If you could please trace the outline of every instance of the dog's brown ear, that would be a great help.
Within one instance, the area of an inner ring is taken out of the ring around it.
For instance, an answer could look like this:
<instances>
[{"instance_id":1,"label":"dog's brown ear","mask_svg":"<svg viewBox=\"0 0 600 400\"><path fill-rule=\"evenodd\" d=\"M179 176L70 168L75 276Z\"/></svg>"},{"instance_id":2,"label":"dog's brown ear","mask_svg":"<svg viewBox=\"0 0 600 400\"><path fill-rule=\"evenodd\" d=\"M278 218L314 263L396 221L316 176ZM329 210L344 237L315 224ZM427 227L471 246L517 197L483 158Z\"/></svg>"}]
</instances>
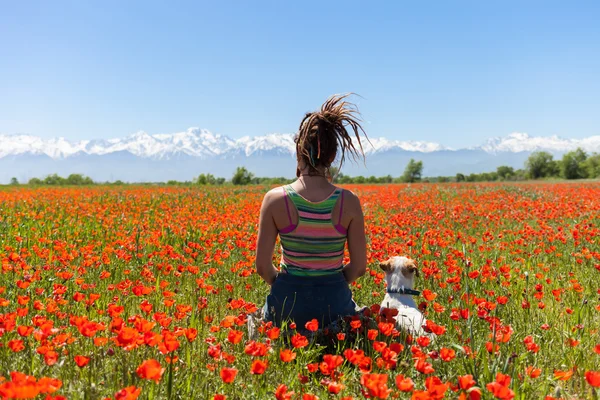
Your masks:
<instances>
[{"instance_id":1,"label":"dog's brown ear","mask_svg":"<svg viewBox=\"0 0 600 400\"><path fill-rule=\"evenodd\" d=\"M391 259L389 259L385 261L379 263L380 268L385 272L390 272L392 268L392 264Z\"/></svg>"},{"instance_id":2,"label":"dog's brown ear","mask_svg":"<svg viewBox=\"0 0 600 400\"><path fill-rule=\"evenodd\" d=\"M409 272L414 272L417 277L421 276L420 275L420 273L416 265L416 262L413 260L409 260L407 263L407 268Z\"/></svg>"}]
</instances>

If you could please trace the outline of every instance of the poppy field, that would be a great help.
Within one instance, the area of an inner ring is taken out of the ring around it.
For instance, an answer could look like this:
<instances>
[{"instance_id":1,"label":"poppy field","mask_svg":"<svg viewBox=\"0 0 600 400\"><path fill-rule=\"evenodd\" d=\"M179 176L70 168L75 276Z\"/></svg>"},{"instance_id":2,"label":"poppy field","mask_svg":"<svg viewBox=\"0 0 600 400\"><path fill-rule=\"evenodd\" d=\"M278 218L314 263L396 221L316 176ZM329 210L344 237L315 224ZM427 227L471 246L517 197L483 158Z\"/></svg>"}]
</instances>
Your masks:
<instances>
[{"instance_id":1,"label":"poppy field","mask_svg":"<svg viewBox=\"0 0 600 400\"><path fill-rule=\"evenodd\" d=\"M365 214L369 257L367 273L351 286L356 302L368 308L334 333L314 323L284 330L262 323L255 338L248 335L247 318L262 307L269 288L253 270L259 207L268 187L193 187L105 186L81 188L0 188L0 399L303 399L596 399L600 391L600 183L575 183L358 185L346 187L359 195ZM429 321L425 329L437 335L434 340L399 333L379 306L387 290L378 263L396 254L414 258L420 271L415 289L422 291L416 302Z\"/></svg>"}]
</instances>

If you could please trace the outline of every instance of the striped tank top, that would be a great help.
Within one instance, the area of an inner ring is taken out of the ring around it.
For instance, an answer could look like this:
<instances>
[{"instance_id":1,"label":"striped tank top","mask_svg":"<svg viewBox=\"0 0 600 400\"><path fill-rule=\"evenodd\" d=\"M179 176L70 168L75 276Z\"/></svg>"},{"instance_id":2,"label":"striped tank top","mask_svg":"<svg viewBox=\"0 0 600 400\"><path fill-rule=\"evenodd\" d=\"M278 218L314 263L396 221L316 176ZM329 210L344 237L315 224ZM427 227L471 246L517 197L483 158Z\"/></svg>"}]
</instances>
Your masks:
<instances>
[{"instance_id":1,"label":"striped tank top","mask_svg":"<svg viewBox=\"0 0 600 400\"><path fill-rule=\"evenodd\" d=\"M282 250L281 267L288 273L292 275L309 276L316 276L334 274L340 272L343 267L344 249L347 237L347 231L340 223L343 207L343 190L338 188L328 197L324 200L319 202L310 202L297 193L290 185L285 185L283 191L290 225L279 232ZM340 204L338 224L334 225L332 219L332 210L340 197ZM293 224L290 212L290 201L296 208L298 215L298 224Z\"/></svg>"}]
</instances>

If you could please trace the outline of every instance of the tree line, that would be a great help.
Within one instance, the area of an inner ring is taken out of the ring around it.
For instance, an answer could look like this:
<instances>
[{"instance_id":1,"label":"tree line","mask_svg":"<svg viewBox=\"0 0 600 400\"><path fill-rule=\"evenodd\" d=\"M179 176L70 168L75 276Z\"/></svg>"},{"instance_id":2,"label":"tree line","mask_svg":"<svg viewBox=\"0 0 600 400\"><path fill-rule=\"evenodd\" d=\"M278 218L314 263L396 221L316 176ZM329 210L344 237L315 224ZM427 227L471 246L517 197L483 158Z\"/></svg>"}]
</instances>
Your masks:
<instances>
[{"instance_id":1,"label":"tree line","mask_svg":"<svg viewBox=\"0 0 600 400\"><path fill-rule=\"evenodd\" d=\"M49 175L42 179L36 177L32 178L28 181L28 184L36 186L39 185L58 186L77 185L75 186L84 185L91 185L95 183L91 178L83 175L74 173L65 178L60 176L56 174ZM14 176L9 183L12 185L18 185L19 181Z\"/></svg>"},{"instance_id":2,"label":"tree line","mask_svg":"<svg viewBox=\"0 0 600 400\"><path fill-rule=\"evenodd\" d=\"M564 154L560 160L555 160L552 154L542 151L532 153L526 161L523 169L515 169L509 166L498 166L495 171L480 173L465 174L459 173L453 176L422 177L423 167L423 162L412 159L408 162L402 175L397 177L390 175L379 177L371 176L367 177L361 176L351 177L340 172L334 167L330 171L335 183L344 184L373 184L396 183L433 182L471 182L494 181L516 181L555 178L570 179L595 179L600 178L600 153L594 153L588 155L583 149L579 148ZM183 181L169 180L166 185L215 185L286 184L295 180L283 177L257 177L245 167L238 167L229 181L225 178L203 173L191 181ZM88 185L97 184L91 178L80 174L71 174L66 178L53 174L42 179L38 178L32 178L28 181L29 185L65 186L70 185ZM119 185L125 183L119 180L114 182L105 182L101 184L110 184ZM11 178L11 185L19 185L17 178Z\"/></svg>"},{"instance_id":3,"label":"tree line","mask_svg":"<svg viewBox=\"0 0 600 400\"><path fill-rule=\"evenodd\" d=\"M571 180L576 179L596 179L600 178L600 153L594 153L588 155L581 147L575 150L564 154L561 159L555 160L552 154L544 151L533 152L526 161L523 169L517 169L507 166L500 166L493 172L466 175L458 174L454 177L456 181L514 181L527 180L550 179L554 178Z\"/></svg>"}]
</instances>

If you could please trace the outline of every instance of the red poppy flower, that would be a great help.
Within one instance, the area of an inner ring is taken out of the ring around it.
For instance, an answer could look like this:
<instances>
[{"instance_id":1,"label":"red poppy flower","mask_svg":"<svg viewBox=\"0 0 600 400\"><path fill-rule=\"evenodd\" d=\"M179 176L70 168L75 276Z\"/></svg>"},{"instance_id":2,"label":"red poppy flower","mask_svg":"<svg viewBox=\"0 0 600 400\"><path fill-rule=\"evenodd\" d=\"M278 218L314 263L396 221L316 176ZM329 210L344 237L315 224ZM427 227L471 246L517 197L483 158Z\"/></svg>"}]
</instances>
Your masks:
<instances>
[{"instance_id":1,"label":"red poppy flower","mask_svg":"<svg viewBox=\"0 0 600 400\"><path fill-rule=\"evenodd\" d=\"M275 327L268 329L266 333L268 338L272 340L274 340L278 338L280 334L280 329L281 328Z\"/></svg>"},{"instance_id":2,"label":"red poppy flower","mask_svg":"<svg viewBox=\"0 0 600 400\"><path fill-rule=\"evenodd\" d=\"M24 326L22 325L17 328L17 332L20 336L25 337L26 337L32 334L34 329L33 327L29 326Z\"/></svg>"},{"instance_id":3,"label":"red poppy flower","mask_svg":"<svg viewBox=\"0 0 600 400\"><path fill-rule=\"evenodd\" d=\"M141 392L141 388L137 388L134 386L130 386L118 391L115 395L115 400L136 400L139 396Z\"/></svg>"},{"instance_id":4,"label":"red poppy flower","mask_svg":"<svg viewBox=\"0 0 600 400\"><path fill-rule=\"evenodd\" d=\"M560 370L555 370L554 373L555 378L558 380L566 381L570 379L572 376L574 372L573 370L562 371Z\"/></svg>"},{"instance_id":5,"label":"red poppy flower","mask_svg":"<svg viewBox=\"0 0 600 400\"><path fill-rule=\"evenodd\" d=\"M289 349L281 349L280 352L280 357L281 361L285 362L289 362L293 361L296 357L296 353Z\"/></svg>"},{"instance_id":6,"label":"red poppy flower","mask_svg":"<svg viewBox=\"0 0 600 400\"><path fill-rule=\"evenodd\" d=\"M290 339L294 348L302 348L307 346L308 345L308 341L306 337L301 334L297 333Z\"/></svg>"},{"instance_id":7,"label":"red poppy flower","mask_svg":"<svg viewBox=\"0 0 600 400\"><path fill-rule=\"evenodd\" d=\"M586 371L585 374L585 378L589 385L596 388L600 388L600 372L596 371Z\"/></svg>"},{"instance_id":8,"label":"red poppy flower","mask_svg":"<svg viewBox=\"0 0 600 400\"><path fill-rule=\"evenodd\" d=\"M8 343L8 348L14 352L19 352L25 349L23 340L14 339L16 340L10 340Z\"/></svg>"},{"instance_id":9,"label":"red poppy flower","mask_svg":"<svg viewBox=\"0 0 600 400\"><path fill-rule=\"evenodd\" d=\"M137 368L136 372L139 377L143 379L153 380L157 383L160 381L161 377L165 370L165 368L162 368L160 364L156 359L150 359L145 361Z\"/></svg>"},{"instance_id":10,"label":"red poppy flower","mask_svg":"<svg viewBox=\"0 0 600 400\"><path fill-rule=\"evenodd\" d=\"M337 394L341 392L345 387L342 383L330 381L330 382L327 383L327 389L329 393Z\"/></svg>"},{"instance_id":11,"label":"red poppy flower","mask_svg":"<svg viewBox=\"0 0 600 400\"><path fill-rule=\"evenodd\" d=\"M282 384L280 384L277 388L275 392L275 396L276 400L287 400L291 399L294 394L294 392L288 392L288 389L286 385Z\"/></svg>"},{"instance_id":12,"label":"red poppy flower","mask_svg":"<svg viewBox=\"0 0 600 400\"><path fill-rule=\"evenodd\" d=\"M384 342L374 341L373 344L373 349L378 352L380 352L387 347L387 344Z\"/></svg>"},{"instance_id":13,"label":"red poppy flower","mask_svg":"<svg viewBox=\"0 0 600 400\"><path fill-rule=\"evenodd\" d=\"M465 390L467 390L476 385L476 383L472 375L468 374L468 375L459 376L458 378L458 382L460 389Z\"/></svg>"},{"instance_id":14,"label":"red poppy flower","mask_svg":"<svg viewBox=\"0 0 600 400\"><path fill-rule=\"evenodd\" d=\"M243 332L232 329L230 329L227 337L228 341L233 344L237 344L242 340L243 336Z\"/></svg>"},{"instance_id":15,"label":"red poppy flower","mask_svg":"<svg viewBox=\"0 0 600 400\"><path fill-rule=\"evenodd\" d=\"M448 348L441 348L439 353L442 360L448 362L454 359L456 354L455 350Z\"/></svg>"},{"instance_id":16,"label":"red poppy flower","mask_svg":"<svg viewBox=\"0 0 600 400\"><path fill-rule=\"evenodd\" d=\"M369 397L381 399L386 399L391 391L387 386L387 382L388 376L385 374L362 374L360 383L367 389L367 393Z\"/></svg>"},{"instance_id":17,"label":"red poppy flower","mask_svg":"<svg viewBox=\"0 0 600 400\"><path fill-rule=\"evenodd\" d=\"M268 365L266 361L259 359L255 359L252 363L250 369L250 373L252 374L259 375L263 374L266 370Z\"/></svg>"},{"instance_id":18,"label":"red poppy flower","mask_svg":"<svg viewBox=\"0 0 600 400\"><path fill-rule=\"evenodd\" d=\"M444 398L446 392L450 385L447 383L443 383L438 377L432 376L425 379L425 386L430 399L435 400L440 399L440 400Z\"/></svg>"},{"instance_id":19,"label":"red poppy flower","mask_svg":"<svg viewBox=\"0 0 600 400\"><path fill-rule=\"evenodd\" d=\"M224 383L232 383L234 380L237 374L238 370L234 368L230 368L224 367L220 370L220 376Z\"/></svg>"},{"instance_id":20,"label":"red poppy flower","mask_svg":"<svg viewBox=\"0 0 600 400\"><path fill-rule=\"evenodd\" d=\"M327 375L332 375L338 367L343 363L343 359L341 356L337 355L326 354L323 358L323 362L319 363L319 368L322 374Z\"/></svg>"},{"instance_id":21,"label":"red poppy flower","mask_svg":"<svg viewBox=\"0 0 600 400\"><path fill-rule=\"evenodd\" d=\"M407 377L405 377L401 374L396 376L396 386L400 391L405 392L409 392L413 391L414 387L414 383L411 378Z\"/></svg>"},{"instance_id":22,"label":"red poppy flower","mask_svg":"<svg viewBox=\"0 0 600 400\"><path fill-rule=\"evenodd\" d=\"M90 359L91 358L80 355L76 355L74 358L74 360L77 365L77 366L81 368L85 366L89 363Z\"/></svg>"},{"instance_id":23,"label":"red poppy flower","mask_svg":"<svg viewBox=\"0 0 600 400\"><path fill-rule=\"evenodd\" d=\"M511 379L510 376L501 373L497 373L495 382L487 383L486 387L493 395L495 397L502 400L509 400L513 399L515 395L513 391L509 387Z\"/></svg>"},{"instance_id":24,"label":"red poppy flower","mask_svg":"<svg viewBox=\"0 0 600 400\"><path fill-rule=\"evenodd\" d=\"M318 330L319 324L317 320L318 319L313 319L305 323L305 328L310 331L315 332Z\"/></svg>"}]
</instances>

